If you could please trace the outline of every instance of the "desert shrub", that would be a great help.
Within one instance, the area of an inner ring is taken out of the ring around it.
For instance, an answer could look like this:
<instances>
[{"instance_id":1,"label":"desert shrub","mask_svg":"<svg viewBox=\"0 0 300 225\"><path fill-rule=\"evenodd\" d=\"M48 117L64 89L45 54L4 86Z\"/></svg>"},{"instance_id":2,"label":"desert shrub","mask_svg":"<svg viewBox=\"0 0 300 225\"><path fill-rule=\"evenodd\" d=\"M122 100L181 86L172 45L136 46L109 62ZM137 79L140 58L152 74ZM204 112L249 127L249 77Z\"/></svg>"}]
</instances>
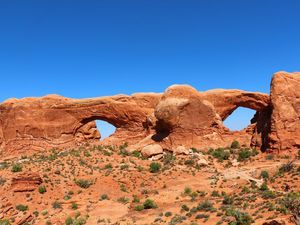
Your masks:
<instances>
[{"instance_id":1,"label":"desert shrub","mask_svg":"<svg viewBox=\"0 0 300 225\"><path fill-rule=\"evenodd\" d=\"M212 203L210 201L206 200L204 201L197 206L197 209L200 211L207 211L205 212L211 211L211 212L215 211L215 208L214 208Z\"/></svg>"},{"instance_id":2,"label":"desert shrub","mask_svg":"<svg viewBox=\"0 0 300 225\"><path fill-rule=\"evenodd\" d=\"M216 158L221 161L226 160L228 160L230 156L230 151L226 150L223 148L220 148L216 149L212 151L211 150L211 155L215 158Z\"/></svg>"},{"instance_id":3,"label":"desert shrub","mask_svg":"<svg viewBox=\"0 0 300 225\"><path fill-rule=\"evenodd\" d=\"M189 187L185 187L184 192L185 195L190 195L192 193L192 189Z\"/></svg>"},{"instance_id":4,"label":"desert shrub","mask_svg":"<svg viewBox=\"0 0 300 225\"><path fill-rule=\"evenodd\" d=\"M172 216L172 212L169 212L169 211L165 213L165 216L168 217Z\"/></svg>"},{"instance_id":5,"label":"desert shrub","mask_svg":"<svg viewBox=\"0 0 300 225\"><path fill-rule=\"evenodd\" d=\"M66 221L65 219L65 224L68 225L72 225L74 221L72 217L68 216L70 217L67 217Z\"/></svg>"},{"instance_id":6,"label":"desert shrub","mask_svg":"<svg viewBox=\"0 0 300 225\"><path fill-rule=\"evenodd\" d=\"M34 217L38 217L39 213L36 209L34 212L33 210L33 214L36 216ZM1 225L1 222L0 224Z\"/></svg>"},{"instance_id":7,"label":"desert shrub","mask_svg":"<svg viewBox=\"0 0 300 225\"><path fill-rule=\"evenodd\" d=\"M181 206L181 209L184 211L189 211L189 207L188 206L184 204L184 205Z\"/></svg>"},{"instance_id":8,"label":"desert shrub","mask_svg":"<svg viewBox=\"0 0 300 225\"><path fill-rule=\"evenodd\" d=\"M172 225L184 223L182 222L184 221L188 218L187 217L179 215L176 214L173 218L172 216L171 222L170 220L169 225Z\"/></svg>"},{"instance_id":9,"label":"desert shrub","mask_svg":"<svg viewBox=\"0 0 300 225\"><path fill-rule=\"evenodd\" d=\"M44 194L46 191L46 187L44 186L39 186L38 190L40 194Z\"/></svg>"},{"instance_id":10,"label":"desert shrub","mask_svg":"<svg viewBox=\"0 0 300 225\"><path fill-rule=\"evenodd\" d=\"M229 225L249 225L254 222L252 218L249 214L245 212L241 212L237 210L235 210L234 212L233 210L233 215L232 215L235 219L235 221L230 222Z\"/></svg>"},{"instance_id":11,"label":"desert shrub","mask_svg":"<svg viewBox=\"0 0 300 225\"><path fill-rule=\"evenodd\" d=\"M62 206L61 202L56 201L52 203L52 207L55 209L61 209L62 207Z\"/></svg>"},{"instance_id":12,"label":"desert shrub","mask_svg":"<svg viewBox=\"0 0 300 225\"><path fill-rule=\"evenodd\" d=\"M10 220L5 219L0 219L0 225L10 225L12 224L8 221Z\"/></svg>"},{"instance_id":13,"label":"desert shrub","mask_svg":"<svg viewBox=\"0 0 300 225\"><path fill-rule=\"evenodd\" d=\"M100 200L108 200L109 198L107 194L102 194L100 198Z\"/></svg>"},{"instance_id":14,"label":"desert shrub","mask_svg":"<svg viewBox=\"0 0 300 225\"><path fill-rule=\"evenodd\" d=\"M150 165L150 169L149 169L151 173L155 173L159 172L161 168L161 164L156 162L152 162Z\"/></svg>"},{"instance_id":15,"label":"desert shrub","mask_svg":"<svg viewBox=\"0 0 300 225\"><path fill-rule=\"evenodd\" d=\"M28 210L28 206L26 205L20 204L16 206L16 209L19 211L27 211Z\"/></svg>"},{"instance_id":16,"label":"desert shrub","mask_svg":"<svg viewBox=\"0 0 300 225\"><path fill-rule=\"evenodd\" d=\"M191 158L184 161L185 166L186 165L189 166L193 166L195 164L195 160Z\"/></svg>"},{"instance_id":17,"label":"desert shrub","mask_svg":"<svg viewBox=\"0 0 300 225\"><path fill-rule=\"evenodd\" d=\"M92 184L93 183L89 180L83 179L78 179L80 180L75 180L76 185L77 185L82 188L86 189L90 187Z\"/></svg>"},{"instance_id":18,"label":"desert shrub","mask_svg":"<svg viewBox=\"0 0 300 225\"><path fill-rule=\"evenodd\" d=\"M22 165L17 163L15 164L13 164L12 167L11 171L14 172L21 172L22 170Z\"/></svg>"},{"instance_id":19,"label":"desert shrub","mask_svg":"<svg viewBox=\"0 0 300 225\"><path fill-rule=\"evenodd\" d=\"M262 192L262 198L267 199L272 199L276 198L276 194L272 191L270 190L266 190Z\"/></svg>"},{"instance_id":20,"label":"desert shrub","mask_svg":"<svg viewBox=\"0 0 300 225\"><path fill-rule=\"evenodd\" d=\"M173 163L176 159L176 158L172 153L168 153L164 155L163 160L162 160L164 165L169 165Z\"/></svg>"},{"instance_id":21,"label":"desert shrub","mask_svg":"<svg viewBox=\"0 0 300 225\"><path fill-rule=\"evenodd\" d=\"M291 192L287 194L280 200L280 203L283 207L292 212L297 212L298 210L298 216L300 216L300 193L298 192Z\"/></svg>"},{"instance_id":22,"label":"desert shrub","mask_svg":"<svg viewBox=\"0 0 300 225\"><path fill-rule=\"evenodd\" d=\"M244 148L245 149L241 149L238 153L238 161L244 161L251 157L252 155L252 151L251 153L250 149Z\"/></svg>"},{"instance_id":23,"label":"desert shrub","mask_svg":"<svg viewBox=\"0 0 300 225\"><path fill-rule=\"evenodd\" d=\"M140 211L144 210L144 206L142 205L139 205L135 206L134 210L135 208L135 211Z\"/></svg>"},{"instance_id":24,"label":"desert shrub","mask_svg":"<svg viewBox=\"0 0 300 225\"><path fill-rule=\"evenodd\" d=\"M274 159L274 155L272 154L268 154L266 157L267 160L273 160Z\"/></svg>"},{"instance_id":25,"label":"desert shrub","mask_svg":"<svg viewBox=\"0 0 300 225\"><path fill-rule=\"evenodd\" d=\"M211 194L212 197L219 197L220 195L218 191L214 190L213 190Z\"/></svg>"},{"instance_id":26,"label":"desert shrub","mask_svg":"<svg viewBox=\"0 0 300 225\"><path fill-rule=\"evenodd\" d=\"M108 163L110 164L106 164L104 167L104 169L111 170L112 170L113 167L112 164Z\"/></svg>"},{"instance_id":27,"label":"desert shrub","mask_svg":"<svg viewBox=\"0 0 300 225\"><path fill-rule=\"evenodd\" d=\"M194 218L199 219L204 219L202 218L206 219L204 218L209 218L209 215L207 214L199 214Z\"/></svg>"},{"instance_id":28,"label":"desert shrub","mask_svg":"<svg viewBox=\"0 0 300 225\"><path fill-rule=\"evenodd\" d=\"M72 202L71 205L71 209L75 210L78 209L78 204L74 202Z\"/></svg>"},{"instance_id":29,"label":"desert shrub","mask_svg":"<svg viewBox=\"0 0 300 225\"><path fill-rule=\"evenodd\" d=\"M129 154L127 150L125 149L128 147L128 143L127 142L119 146L119 154L123 156L128 156Z\"/></svg>"},{"instance_id":30,"label":"desert shrub","mask_svg":"<svg viewBox=\"0 0 300 225\"><path fill-rule=\"evenodd\" d=\"M150 199L146 199L144 203L143 204L144 209L148 209L157 208L157 207L156 203L152 200Z\"/></svg>"},{"instance_id":31,"label":"desert shrub","mask_svg":"<svg viewBox=\"0 0 300 225\"><path fill-rule=\"evenodd\" d=\"M264 191L269 190L269 189L266 182L265 182L261 185L260 190Z\"/></svg>"},{"instance_id":32,"label":"desert shrub","mask_svg":"<svg viewBox=\"0 0 300 225\"><path fill-rule=\"evenodd\" d=\"M234 198L230 196L226 195L225 195L223 199L222 204L226 205L230 205L233 204L234 200Z\"/></svg>"},{"instance_id":33,"label":"desert shrub","mask_svg":"<svg viewBox=\"0 0 300 225\"><path fill-rule=\"evenodd\" d=\"M234 140L231 144L231 148L236 149L240 148L240 145L238 141Z\"/></svg>"},{"instance_id":34,"label":"desert shrub","mask_svg":"<svg viewBox=\"0 0 300 225\"><path fill-rule=\"evenodd\" d=\"M116 200L121 203L126 204L129 202L129 198L125 197L121 197Z\"/></svg>"},{"instance_id":35,"label":"desert shrub","mask_svg":"<svg viewBox=\"0 0 300 225\"><path fill-rule=\"evenodd\" d=\"M284 173L289 172L294 168L294 164L293 161L291 161L287 163L280 166L279 171L279 173Z\"/></svg>"},{"instance_id":36,"label":"desert shrub","mask_svg":"<svg viewBox=\"0 0 300 225\"><path fill-rule=\"evenodd\" d=\"M135 150L136 151L134 151L130 154L135 157L140 158L141 157L141 153L140 152Z\"/></svg>"},{"instance_id":37,"label":"desert shrub","mask_svg":"<svg viewBox=\"0 0 300 225\"><path fill-rule=\"evenodd\" d=\"M120 166L121 171L122 170L125 170L129 168L129 165L128 164L124 164Z\"/></svg>"},{"instance_id":38,"label":"desert shrub","mask_svg":"<svg viewBox=\"0 0 300 225\"><path fill-rule=\"evenodd\" d=\"M0 186L2 186L6 183L6 179L0 176Z\"/></svg>"},{"instance_id":39,"label":"desert shrub","mask_svg":"<svg viewBox=\"0 0 300 225\"><path fill-rule=\"evenodd\" d=\"M262 170L264 171L261 171L260 177L264 179L264 180L268 180L269 179L269 175L268 171Z\"/></svg>"}]
</instances>

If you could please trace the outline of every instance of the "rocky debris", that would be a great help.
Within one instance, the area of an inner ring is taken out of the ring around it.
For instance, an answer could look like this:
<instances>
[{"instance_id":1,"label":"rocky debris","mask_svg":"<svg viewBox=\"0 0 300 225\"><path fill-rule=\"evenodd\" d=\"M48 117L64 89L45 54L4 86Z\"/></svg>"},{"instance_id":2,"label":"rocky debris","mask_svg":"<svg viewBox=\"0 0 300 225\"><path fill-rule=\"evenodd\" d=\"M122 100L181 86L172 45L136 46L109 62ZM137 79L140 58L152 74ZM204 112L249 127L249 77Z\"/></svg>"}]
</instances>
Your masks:
<instances>
[{"instance_id":1,"label":"rocky debris","mask_svg":"<svg viewBox=\"0 0 300 225\"><path fill-rule=\"evenodd\" d=\"M22 225L26 223L28 223L33 220L33 216L31 214L23 216L20 220L15 223L18 225Z\"/></svg>"},{"instance_id":2,"label":"rocky debris","mask_svg":"<svg viewBox=\"0 0 300 225\"><path fill-rule=\"evenodd\" d=\"M144 147L141 151L141 152L143 156L148 158L152 156L159 155L157 154L161 154L163 153L163 149L160 145L156 144L152 144L154 145L149 145Z\"/></svg>"},{"instance_id":3,"label":"rocky debris","mask_svg":"<svg viewBox=\"0 0 300 225\"><path fill-rule=\"evenodd\" d=\"M25 172L27 173L22 173L17 175L17 176L12 178L11 185L12 190L15 192L28 192L33 191L43 182L42 179L38 173L33 173Z\"/></svg>"},{"instance_id":4,"label":"rocky debris","mask_svg":"<svg viewBox=\"0 0 300 225\"><path fill-rule=\"evenodd\" d=\"M177 146L173 152L175 155L181 155L179 154L188 155L190 153L189 149L185 148L187 147L182 146L178 146L178 148Z\"/></svg>"},{"instance_id":5,"label":"rocky debris","mask_svg":"<svg viewBox=\"0 0 300 225\"><path fill-rule=\"evenodd\" d=\"M278 222L277 220L273 220L265 222L261 225L283 225L286 223L282 222Z\"/></svg>"},{"instance_id":6,"label":"rocky debris","mask_svg":"<svg viewBox=\"0 0 300 225\"><path fill-rule=\"evenodd\" d=\"M159 154L152 156L150 159L150 160L155 161L162 159L164 156L164 154Z\"/></svg>"},{"instance_id":7,"label":"rocky debris","mask_svg":"<svg viewBox=\"0 0 300 225\"><path fill-rule=\"evenodd\" d=\"M300 148L300 73L295 73L279 72L273 75L271 86L271 104L273 108L271 118L271 129L269 135L269 148L273 150L281 150L296 149Z\"/></svg>"}]
</instances>

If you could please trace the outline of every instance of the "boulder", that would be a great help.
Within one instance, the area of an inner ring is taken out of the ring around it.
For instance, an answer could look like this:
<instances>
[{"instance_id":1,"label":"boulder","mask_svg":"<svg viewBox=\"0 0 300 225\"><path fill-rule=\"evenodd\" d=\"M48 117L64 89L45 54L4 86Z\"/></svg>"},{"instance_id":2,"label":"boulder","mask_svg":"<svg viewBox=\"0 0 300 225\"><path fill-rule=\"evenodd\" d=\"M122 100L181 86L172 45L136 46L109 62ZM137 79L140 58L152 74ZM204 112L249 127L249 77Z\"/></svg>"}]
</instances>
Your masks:
<instances>
[{"instance_id":1,"label":"boulder","mask_svg":"<svg viewBox=\"0 0 300 225\"><path fill-rule=\"evenodd\" d=\"M151 145L145 146L141 151L141 152L143 156L148 158L155 155L162 154L163 152L163 148L158 144L153 144Z\"/></svg>"}]
</instances>

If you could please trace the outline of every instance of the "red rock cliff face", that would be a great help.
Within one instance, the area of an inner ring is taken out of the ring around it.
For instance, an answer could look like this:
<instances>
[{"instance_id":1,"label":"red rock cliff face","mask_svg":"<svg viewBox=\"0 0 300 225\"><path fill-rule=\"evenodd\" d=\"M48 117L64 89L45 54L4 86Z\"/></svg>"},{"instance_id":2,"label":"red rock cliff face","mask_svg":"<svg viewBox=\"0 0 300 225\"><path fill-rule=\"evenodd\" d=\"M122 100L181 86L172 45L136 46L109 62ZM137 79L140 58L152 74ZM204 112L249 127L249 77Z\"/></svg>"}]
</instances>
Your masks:
<instances>
[{"instance_id":1,"label":"red rock cliff face","mask_svg":"<svg viewBox=\"0 0 300 225\"><path fill-rule=\"evenodd\" d=\"M300 73L291 74L283 72L279 72L274 75L271 86L271 97L267 94L237 90L227 90L219 89L201 92L188 85L174 85L168 88L163 94L145 93L135 94L130 96L124 95L77 100L54 95L37 98L10 99L0 104L0 152L2 156L25 154L34 151L43 151L44 149L56 147L60 148L83 144L87 142L98 143L101 136L95 125L95 120L105 120L116 127L116 132L103 143L116 144L127 142L131 145L138 143L137 148L147 144L159 143L166 148L173 148L180 145L199 148L222 147L229 145L234 139L246 146L252 146L265 150L276 150L295 149L300 147L300 101ZM237 107L244 107L252 109L257 111L248 128L238 132L232 132L223 126L223 122Z\"/></svg>"},{"instance_id":2,"label":"red rock cliff face","mask_svg":"<svg viewBox=\"0 0 300 225\"><path fill-rule=\"evenodd\" d=\"M272 150L277 150L300 149L300 73L293 73L279 72L273 75L271 86L271 103L272 107L271 124L271 130L269 134L269 148Z\"/></svg>"}]
</instances>

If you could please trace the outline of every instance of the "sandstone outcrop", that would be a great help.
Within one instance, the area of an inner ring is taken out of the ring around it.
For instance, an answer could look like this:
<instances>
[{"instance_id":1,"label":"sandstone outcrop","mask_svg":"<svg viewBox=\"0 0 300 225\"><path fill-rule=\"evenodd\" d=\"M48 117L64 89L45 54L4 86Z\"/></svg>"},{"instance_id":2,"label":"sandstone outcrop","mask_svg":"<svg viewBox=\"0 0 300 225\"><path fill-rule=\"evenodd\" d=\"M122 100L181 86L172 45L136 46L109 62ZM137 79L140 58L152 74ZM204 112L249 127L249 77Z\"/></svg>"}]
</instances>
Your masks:
<instances>
[{"instance_id":1,"label":"sandstone outcrop","mask_svg":"<svg viewBox=\"0 0 300 225\"><path fill-rule=\"evenodd\" d=\"M55 95L50 95L38 98L10 99L0 104L0 157L24 154L36 151L41 151L51 148L62 148L85 144L86 142L99 144L101 134L96 126L95 120L103 120L115 126L117 131L100 143L118 145L126 142L136 150L141 150L148 145L159 144L162 148L171 150L181 146L187 149L194 147L204 149L228 146L233 140L237 140L244 146L250 146L258 148L264 151L275 150L296 149L300 147L300 101L300 73L291 73L279 72L274 75L271 86L271 97L267 94L237 90L230 90L218 89L200 92L188 85L174 85L166 89L163 94L147 93L134 94L130 96L124 95L86 99L73 99ZM237 107L245 107L255 110L256 114L247 128L241 131L234 132L224 127L223 122Z\"/></svg>"},{"instance_id":2,"label":"sandstone outcrop","mask_svg":"<svg viewBox=\"0 0 300 225\"><path fill-rule=\"evenodd\" d=\"M12 190L15 192L26 192L35 190L43 181L39 174L37 173L33 173L25 172L27 173L22 173L17 175L17 176L12 178L11 185Z\"/></svg>"},{"instance_id":3,"label":"sandstone outcrop","mask_svg":"<svg viewBox=\"0 0 300 225\"><path fill-rule=\"evenodd\" d=\"M271 124L271 129L269 135L269 148L273 150L284 150L300 148L300 73L293 73L279 72L273 75L271 86L271 103L272 107Z\"/></svg>"},{"instance_id":4,"label":"sandstone outcrop","mask_svg":"<svg viewBox=\"0 0 300 225\"><path fill-rule=\"evenodd\" d=\"M188 147L198 147L207 149L211 147L215 148L220 147L228 146L232 141L237 140L243 144L249 146L255 126L240 132L231 132L223 126L223 122L233 111L239 107L245 107L257 110L257 112L263 111L269 104L269 96L266 94L242 91L238 90L213 90L205 92L199 92L192 87L187 85L173 85L166 90L155 109L155 115L157 119L156 128L158 133L157 137L168 137L161 142L167 148L171 148L171 146L184 145ZM258 121L263 123L265 121Z\"/></svg>"},{"instance_id":5,"label":"sandstone outcrop","mask_svg":"<svg viewBox=\"0 0 300 225\"><path fill-rule=\"evenodd\" d=\"M87 142L99 141L100 134L96 127L95 120L105 120L113 125L117 128L114 138L123 137L128 141L140 137L144 137L144 127L148 115L150 116L159 100L161 94L136 94L131 96L121 95L90 99L76 100L55 95L51 95L39 98L9 99L0 105L0 148L9 153L23 154L30 150L39 151L49 148L58 147L64 147L76 144Z\"/></svg>"}]
</instances>

